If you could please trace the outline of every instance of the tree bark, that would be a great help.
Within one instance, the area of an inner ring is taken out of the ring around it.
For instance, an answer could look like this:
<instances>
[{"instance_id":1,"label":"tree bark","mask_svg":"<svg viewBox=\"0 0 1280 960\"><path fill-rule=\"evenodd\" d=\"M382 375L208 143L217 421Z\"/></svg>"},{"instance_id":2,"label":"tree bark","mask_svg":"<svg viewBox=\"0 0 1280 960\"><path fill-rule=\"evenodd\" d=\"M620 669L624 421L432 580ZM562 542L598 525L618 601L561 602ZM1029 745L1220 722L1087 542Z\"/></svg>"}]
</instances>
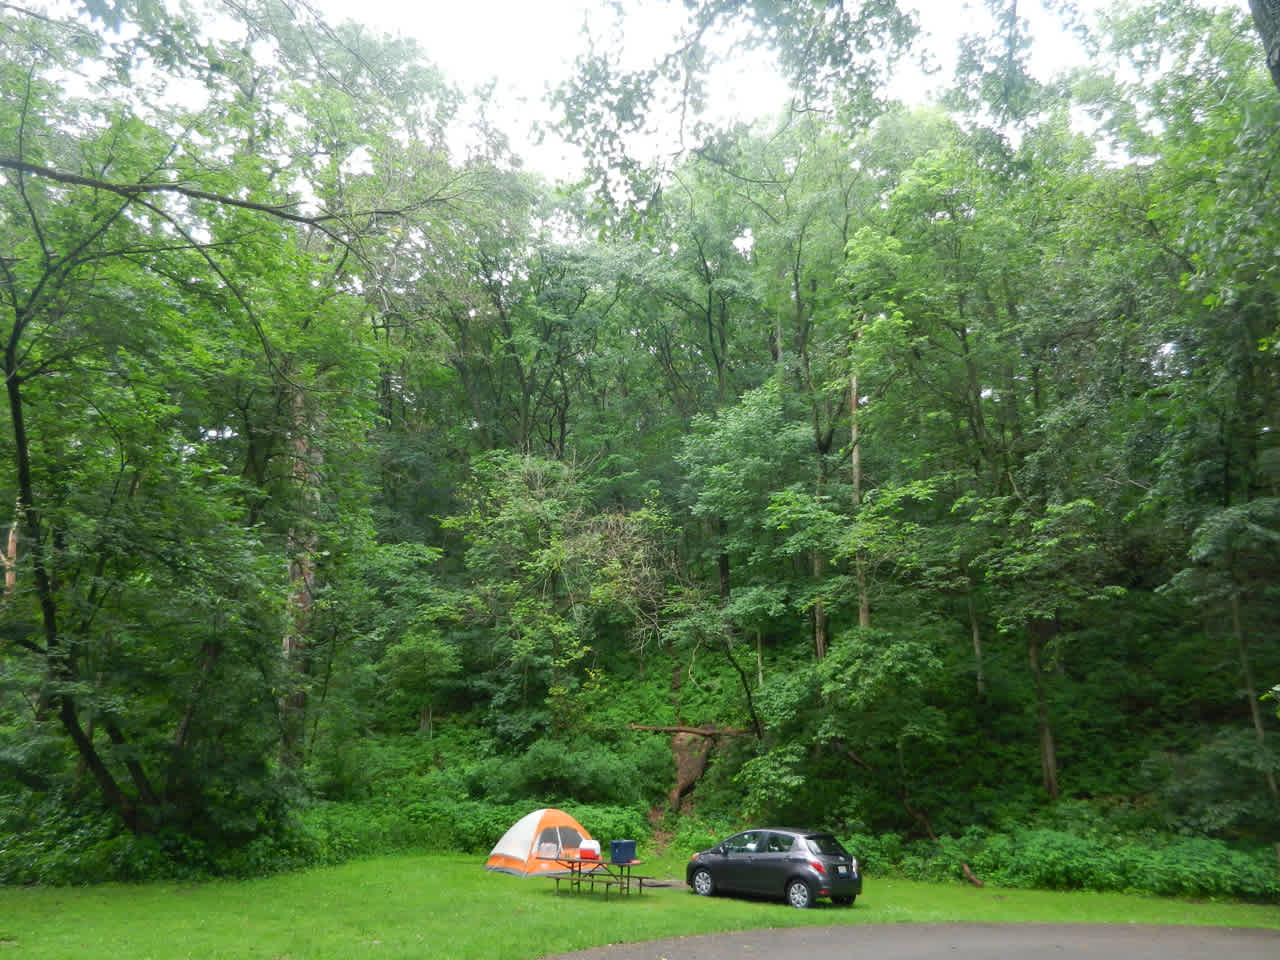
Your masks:
<instances>
[{"instance_id":1,"label":"tree bark","mask_svg":"<svg viewBox=\"0 0 1280 960\"><path fill-rule=\"evenodd\" d=\"M695 735L688 732L676 732L672 738L672 748L676 771L676 782L667 795L669 806L672 810L678 809L682 800L695 786L705 772L709 755L713 745L713 739L705 737L697 741Z\"/></svg>"},{"instance_id":2,"label":"tree bark","mask_svg":"<svg viewBox=\"0 0 1280 960\"><path fill-rule=\"evenodd\" d=\"M1266 63L1272 77L1274 85L1280 90L1280 0L1250 0L1249 4L1257 31L1261 39Z\"/></svg>"},{"instance_id":3,"label":"tree bark","mask_svg":"<svg viewBox=\"0 0 1280 960\"><path fill-rule=\"evenodd\" d=\"M7 599L12 595L16 587L19 535L19 524L16 516L14 523L10 525L3 557L4 569L4 595Z\"/></svg>"}]
</instances>

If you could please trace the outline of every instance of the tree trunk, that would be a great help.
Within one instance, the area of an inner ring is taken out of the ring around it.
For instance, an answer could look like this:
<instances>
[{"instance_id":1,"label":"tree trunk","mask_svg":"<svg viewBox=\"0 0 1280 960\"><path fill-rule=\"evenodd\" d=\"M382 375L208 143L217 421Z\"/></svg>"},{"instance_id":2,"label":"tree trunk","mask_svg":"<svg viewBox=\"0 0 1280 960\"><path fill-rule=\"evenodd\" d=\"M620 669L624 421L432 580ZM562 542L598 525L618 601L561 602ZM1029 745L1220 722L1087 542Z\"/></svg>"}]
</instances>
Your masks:
<instances>
[{"instance_id":1,"label":"tree trunk","mask_svg":"<svg viewBox=\"0 0 1280 960\"><path fill-rule=\"evenodd\" d=\"M197 676L186 708L175 730L172 744L177 752L185 749L194 717L214 666L221 653L221 645L207 641L202 646Z\"/></svg>"},{"instance_id":2,"label":"tree trunk","mask_svg":"<svg viewBox=\"0 0 1280 960\"><path fill-rule=\"evenodd\" d=\"M727 658L739 677L743 689L749 716L751 720L754 733L758 740L763 734L762 726L757 714L747 674L734 655L732 638L727 631L722 640L722 648Z\"/></svg>"},{"instance_id":3,"label":"tree trunk","mask_svg":"<svg viewBox=\"0 0 1280 960\"><path fill-rule=\"evenodd\" d=\"M116 720L109 716L103 719L102 725L113 745L124 748L125 757L124 764L132 779L138 795L144 805L155 808L160 805L160 800L139 761L128 753L129 742Z\"/></svg>"},{"instance_id":4,"label":"tree trunk","mask_svg":"<svg viewBox=\"0 0 1280 960\"><path fill-rule=\"evenodd\" d=\"M108 805L115 809L131 832L137 834L143 831L143 820L135 803L122 790L91 741L80 725L75 702L69 695L62 695L58 699L60 721L76 747L81 760L92 775Z\"/></svg>"},{"instance_id":5,"label":"tree trunk","mask_svg":"<svg viewBox=\"0 0 1280 960\"><path fill-rule=\"evenodd\" d=\"M985 677L981 629L977 614L972 575L966 574L966 595L968 614L970 623L976 673L976 683L978 696L985 696Z\"/></svg>"},{"instance_id":6,"label":"tree trunk","mask_svg":"<svg viewBox=\"0 0 1280 960\"><path fill-rule=\"evenodd\" d=\"M815 657L819 662L825 659L829 643L829 619L822 593L827 566L827 559L824 551L819 547L811 552L811 567L815 588L817 594L812 609L812 622ZM825 454L829 449L832 434L830 430L824 431L819 429L817 412L814 413L814 426L818 465L815 481L815 495L819 500L824 496L826 484Z\"/></svg>"},{"instance_id":7,"label":"tree trunk","mask_svg":"<svg viewBox=\"0 0 1280 960\"><path fill-rule=\"evenodd\" d=\"M15 521L26 529L23 538L27 543L44 636L43 651L31 644L32 650L43 654L50 677L59 684L71 684L76 678L75 662L61 635L53 578L45 554L40 515L35 499L30 456L30 447L25 427L25 409L21 386L23 379L18 369L18 340L25 323L17 316L4 355L6 388L11 418L12 450L16 469L18 516ZM143 825L137 806L124 792L81 725L76 700L70 693L62 692L51 700L58 710L58 717L85 767L92 775L104 799L119 815L132 832L139 833Z\"/></svg>"},{"instance_id":8,"label":"tree trunk","mask_svg":"<svg viewBox=\"0 0 1280 960\"><path fill-rule=\"evenodd\" d=\"M1261 39L1266 63L1276 87L1280 91L1280 0L1250 0L1249 4L1257 31Z\"/></svg>"},{"instance_id":9,"label":"tree trunk","mask_svg":"<svg viewBox=\"0 0 1280 960\"><path fill-rule=\"evenodd\" d=\"M289 547L290 619L282 638L281 652L287 674L286 691L280 703L281 733L279 756L283 766L297 768L302 762L305 720L308 698L306 684L309 667L307 638L314 600L315 560L315 535L305 526L315 513L315 473L320 458L310 442L309 421L304 394L298 388L293 395L292 478L298 486L300 500L303 504L301 525L289 528L287 540Z\"/></svg>"},{"instance_id":10,"label":"tree trunk","mask_svg":"<svg viewBox=\"0 0 1280 960\"><path fill-rule=\"evenodd\" d=\"M741 728L719 727L696 727L682 724L668 725L652 725L632 723L626 724L627 729L649 732L672 733L682 733L711 738L722 736L738 736L747 735L753 732Z\"/></svg>"},{"instance_id":11,"label":"tree trunk","mask_svg":"<svg viewBox=\"0 0 1280 960\"><path fill-rule=\"evenodd\" d=\"M1052 636L1055 628L1052 622L1040 620L1028 626L1028 646L1029 664L1035 685L1043 785L1047 795L1055 800L1060 796L1054 736L1050 720L1039 655L1048 637Z\"/></svg>"},{"instance_id":12,"label":"tree trunk","mask_svg":"<svg viewBox=\"0 0 1280 960\"><path fill-rule=\"evenodd\" d=\"M1233 593L1230 602L1232 629L1235 636L1246 700L1249 706L1256 739L1260 749L1265 746L1265 730L1253 673L1248 654L1247 642L1241 624L1239 596ZM1273 772L1269 769L1265 773L1265 780L1273 798L1280 798L1280 787Z\"/></svg>"},{"instance_id":13,"label":"tree trunk","mask_svg":"<svg viewBox=\"0 0 1280 960\"><path fill-rule=\"evenodd\" d=\"M828 644L828 619L822 598L818 597L815 601L812 608L812 623L815 654L816 660L821 661L825 658ZM820 584L825 571L825 559L820 551L814 551L813 558L813 573L815 581Z\"/></svg>"},{"instance_id":14,"label":"tree trunk","mask_svg":"<svg viewBox=\"0 0 1280 960\"><path fill-rule=\"evenodd\" d=\"M851 450L852 494L855 517L861 507L862 491L862 471L860 453L860 441L858 417L859 405L858 378L856 373L851 376L850 402L851 420ZM859 627L870 627L869 599L866 576L864 552L859 544L855 552L855 578L858 600L858 617Z\"/></svg>"},{"instance_id":15,"label":"tree trunk","mask_svg":"<svg viewBox=\"0 0 1280 960\"><path fill-rule=\"evenodd\" d=\"M730 558L728 552L722 548L717 554L716 558L719 594L720 599L722 603L727 602L729 597L731 584L730 577ZM718 517L717 522L717 532L722 544L727 535L727 523L723 517Z\"/></svg>"},{"instance_id":16,"label":"tree trunk","mask_svg":"<svg viewBox=\"0 0 1280 960\"><path fill-rule=\"evenodd\" d=\"M433 733L433 710L431 705L427 704L420 712L419 728L419 732L425 732L428 739L432 739Z\"/></svg>"},{"instance_id":17,"label":"tree trunk","mask_svg":"<svg viewBox=\"0 0 1280 960\"><path fill-rule=\"evenodd\" d=\"M11 597L16 587L19 534L19 523L17 517L9 529L3 558L4 566L4 598Z\"/></svg>"},{"instance_id":18,"label":"tree trunk","mask_svg":"<svg viewBox=\"0 0 1280 960\"><path fill-rule=\"evenodd\" d=\"M691 792L706 770L709 756L713 743L713 737L685 731L678 731L673 734L671 743L676 775L675 783L668 793L667 798L670 809L675 810L679 808L682 799Z\"/></svg>"}]
</instances>

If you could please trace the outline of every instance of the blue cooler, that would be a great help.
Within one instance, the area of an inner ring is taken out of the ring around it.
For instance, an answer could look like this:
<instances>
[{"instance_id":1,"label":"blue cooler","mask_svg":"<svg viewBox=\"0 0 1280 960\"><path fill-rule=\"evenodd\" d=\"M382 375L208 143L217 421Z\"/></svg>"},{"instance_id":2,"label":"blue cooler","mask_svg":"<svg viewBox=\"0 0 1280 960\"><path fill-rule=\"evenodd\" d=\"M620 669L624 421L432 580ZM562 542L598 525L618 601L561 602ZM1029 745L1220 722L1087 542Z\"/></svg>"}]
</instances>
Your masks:
<instances>
[{"instance_id":1,"label":"blue cooler","mask_svg":"<svg viewBox=\"0 0 1280 960\"><path fill-rule=\"evenodd\" d=\"M613 863L617 863L624 864L632 862L635 858L636 846L636 841L632 840L612 840L610 844L610 858Z\"/></svg>"}]
</instances>

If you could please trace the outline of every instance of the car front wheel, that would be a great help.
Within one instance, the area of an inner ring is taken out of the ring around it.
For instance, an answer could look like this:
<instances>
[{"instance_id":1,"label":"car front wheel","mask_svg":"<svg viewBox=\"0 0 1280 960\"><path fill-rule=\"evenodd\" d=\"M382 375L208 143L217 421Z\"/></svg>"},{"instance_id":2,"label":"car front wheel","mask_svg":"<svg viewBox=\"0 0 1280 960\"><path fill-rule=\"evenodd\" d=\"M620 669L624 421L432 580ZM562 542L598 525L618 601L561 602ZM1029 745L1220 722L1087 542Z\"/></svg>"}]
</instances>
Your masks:
<instances>
[{"instance_id":1,"label":"car front wheel","mask_svg":"<svg viewBox=\"0 0 1280 960\"><path fill-rule=\"evenodd\" d=\"M813 899L812 893L807 883L801 880L791 880L786 887L786 899L791 906L802 909L811 906Z\"/></svg>"},{"instance_id":2,"label":"car front wheel","mask_svg":"<svg viewBox=\"0 0 1280 960\"><path fill-rule=\"evenodd\" d=\"M691 880L691 885L694 892L702 896L710 896L714 891L715 887L713 879L709 870L705 868L699 868L694 873Z\"/></svg>"}]
</instances>

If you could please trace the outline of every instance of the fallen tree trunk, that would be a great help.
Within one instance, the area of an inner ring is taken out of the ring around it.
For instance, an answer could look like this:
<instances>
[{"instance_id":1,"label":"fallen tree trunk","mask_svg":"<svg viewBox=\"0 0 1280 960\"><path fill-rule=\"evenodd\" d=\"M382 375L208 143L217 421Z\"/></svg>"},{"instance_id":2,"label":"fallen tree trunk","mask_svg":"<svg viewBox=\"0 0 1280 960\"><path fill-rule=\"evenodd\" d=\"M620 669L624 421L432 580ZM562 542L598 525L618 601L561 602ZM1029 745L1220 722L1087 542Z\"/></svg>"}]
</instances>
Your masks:
<instances>
[{"instance_id":1,"label":"fallen tree trunk","mask_svg":"<svg viewBox=\"0 0 1280 960\"><path fill-rule=\"evenodd\" d=\"M663 726L644 725L632 723L628 723L626 728L641 731L663 733L683 733L701 736L712 737L724 735L750 735L752 731L736 728L725 728L693 727L681 725Z\"/></svg>"},{"instance_id":2,"label":"fallen tree trunk","mask_svg":"<svg viewBox=\"0 0 1280 960\"><path fill-rule=\"evenodd\" d=\"M740 736L749 735L750 731L733 728L695 727L684 725L647 725L628 723L628 729L670 735L672 752L675 766L675 783L666 796L670 809L675 810L679 808L683 799L691 792L706 771L709 756L716 738L720 736Z\"/></svg>"}]
</instances>

